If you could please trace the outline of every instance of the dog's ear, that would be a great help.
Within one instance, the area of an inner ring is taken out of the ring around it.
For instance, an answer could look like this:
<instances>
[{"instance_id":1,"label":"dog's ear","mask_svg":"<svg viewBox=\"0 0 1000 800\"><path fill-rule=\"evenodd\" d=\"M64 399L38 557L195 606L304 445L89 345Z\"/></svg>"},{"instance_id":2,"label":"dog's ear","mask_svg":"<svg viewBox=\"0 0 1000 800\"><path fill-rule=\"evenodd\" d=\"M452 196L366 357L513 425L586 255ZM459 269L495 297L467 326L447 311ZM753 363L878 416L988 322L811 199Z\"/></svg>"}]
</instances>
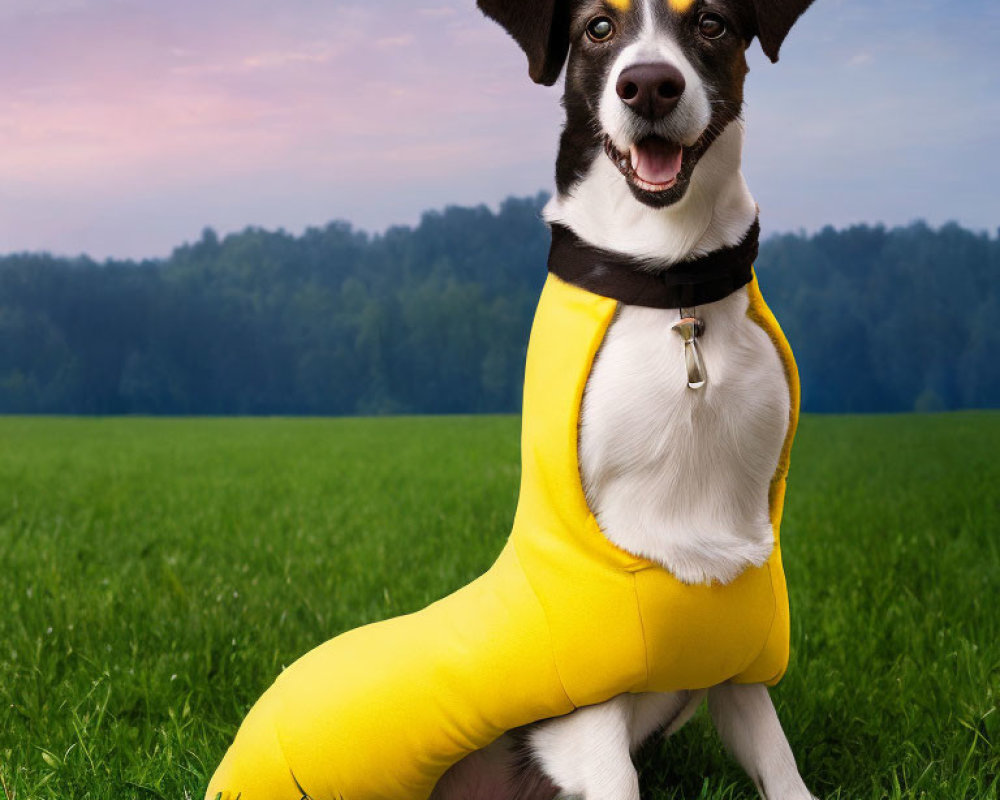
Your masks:
<instances>
[{"instance_id":1,"label":"dog's ear","mask_svg":"<svg viewBox=\"0 0 1000 800\"><path fill-rule=\"evenodd\" d=\"M477 0L478 7L488 16L503 26L527 54L529 65L529 75L537 84L552 85L558 78L569 51L569 0Z\"/></svg>"},{"instance_id":2,"label":"dog's ear","mask_svg":"<svg viewBox=\"0 0 1000 800\"><path fill-rule=\"evenodd\" d=\"M813 0L752 0L756 20L757 34L764 52L773 62L777 62L780 48L792 27L799 18L812 4Z\"/></svg>"}]
</instances>

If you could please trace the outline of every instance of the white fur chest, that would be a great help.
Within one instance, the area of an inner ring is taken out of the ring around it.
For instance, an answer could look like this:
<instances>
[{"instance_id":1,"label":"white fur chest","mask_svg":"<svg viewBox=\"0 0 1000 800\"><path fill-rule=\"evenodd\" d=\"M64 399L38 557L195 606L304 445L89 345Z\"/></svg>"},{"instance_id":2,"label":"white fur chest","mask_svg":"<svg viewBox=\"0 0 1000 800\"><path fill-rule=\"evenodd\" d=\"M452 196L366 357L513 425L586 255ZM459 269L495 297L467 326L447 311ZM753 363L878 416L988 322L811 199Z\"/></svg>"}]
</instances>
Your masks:
<instances>
[{"instance_id":1,"label":"white fur chest","mask_svg":"<svg viewBox=\"0 0 1000 800\"><path fill-rule=\"evenodd\" d=\"M708 384L699 390L688 389L681 338L670 328L679 318L678 312L623 305L607 334L589 379L581 411L580 454L581 472L588 500L606 537L623 549L661 563L684 582L731 581L750 565L762 565L774 547L768 507L768 488L778 463L789 420L789 390L778 352L766 332L747 316L748 296L745 288L723 300L697 309L706 329L699 341L708 376Z\"/></svg>"}]
</instances>

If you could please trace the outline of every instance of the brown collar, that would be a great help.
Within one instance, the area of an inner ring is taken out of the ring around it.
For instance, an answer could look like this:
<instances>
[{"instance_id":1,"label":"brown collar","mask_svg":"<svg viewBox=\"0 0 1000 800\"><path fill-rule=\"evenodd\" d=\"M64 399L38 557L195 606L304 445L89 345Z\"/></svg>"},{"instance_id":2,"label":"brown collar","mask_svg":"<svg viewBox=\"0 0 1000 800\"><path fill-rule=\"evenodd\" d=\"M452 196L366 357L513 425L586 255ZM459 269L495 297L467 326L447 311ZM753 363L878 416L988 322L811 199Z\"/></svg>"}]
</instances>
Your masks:
<instances>
[{"instance_id":1,"label":"brown collar","mask_svg":"<svg viewBox=\"0 0 1000 800\"><path fill-rule=\"evenodd\" d=\"M654 272L644 267L643 261L592 246L584 242L567 227L556 223L552 227L552 242L548 263L549 271L563 280L593 293L617 300L625 304L665 309L692 308L721 300L749 283L753 276L752 266L757 256L760 228L756 219L739 244Z\"/></svg>"}]
</instances>

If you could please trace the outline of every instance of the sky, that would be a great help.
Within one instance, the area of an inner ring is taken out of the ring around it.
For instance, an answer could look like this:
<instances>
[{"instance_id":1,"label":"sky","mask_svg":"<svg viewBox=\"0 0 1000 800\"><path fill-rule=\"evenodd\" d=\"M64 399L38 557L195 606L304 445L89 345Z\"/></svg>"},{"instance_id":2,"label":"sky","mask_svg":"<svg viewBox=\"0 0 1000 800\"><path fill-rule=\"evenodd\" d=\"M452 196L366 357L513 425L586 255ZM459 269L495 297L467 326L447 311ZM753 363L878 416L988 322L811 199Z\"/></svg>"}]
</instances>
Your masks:
<instances>
[{"instance_id":1,"label":"sky","mask_svg":"<svg viewBox=\"0 0 1000 800\"><path fill-rule=\"evenodd\" d=\"M496 203L506 196L550 191L560 122L559 89L531 84L523 55L498 26L481 17L472 0L106 0L0 0L0 252L35 251L123 258L162 257L209 225L224 235L250 225L299 231L340 218L371 231L417 222L423 210L454 204ZM1000 3L991 0L818 0L786 41L779 64L771 65L753 45L747 89L745 173L762 209L764 231L808 230L860 222L902 224L920 218L936 225L950 220L994 232L1000 224Z\"/></svg>"}]
</instances>

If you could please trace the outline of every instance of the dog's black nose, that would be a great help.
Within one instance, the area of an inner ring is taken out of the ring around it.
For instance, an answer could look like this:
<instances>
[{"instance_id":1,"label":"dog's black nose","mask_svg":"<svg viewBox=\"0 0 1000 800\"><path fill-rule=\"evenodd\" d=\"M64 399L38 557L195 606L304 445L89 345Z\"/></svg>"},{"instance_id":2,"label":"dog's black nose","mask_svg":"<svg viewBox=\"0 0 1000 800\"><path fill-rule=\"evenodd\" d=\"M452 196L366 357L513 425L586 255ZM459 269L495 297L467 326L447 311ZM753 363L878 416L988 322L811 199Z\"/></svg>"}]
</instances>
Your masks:
<instances>
[{"instance_id":1,"label":"dog's black nose","mask_svg":"<svg viewBox=\"0 0 1000 800\"><path fill-rule=\"evenodd\" d=\"M666 62L634 65L622 71L616 85L617 94L628 107L647 120L654 121L667 116L677 105L686 87L685 76L674 66Z\"/></svg>"}]
</instances>

